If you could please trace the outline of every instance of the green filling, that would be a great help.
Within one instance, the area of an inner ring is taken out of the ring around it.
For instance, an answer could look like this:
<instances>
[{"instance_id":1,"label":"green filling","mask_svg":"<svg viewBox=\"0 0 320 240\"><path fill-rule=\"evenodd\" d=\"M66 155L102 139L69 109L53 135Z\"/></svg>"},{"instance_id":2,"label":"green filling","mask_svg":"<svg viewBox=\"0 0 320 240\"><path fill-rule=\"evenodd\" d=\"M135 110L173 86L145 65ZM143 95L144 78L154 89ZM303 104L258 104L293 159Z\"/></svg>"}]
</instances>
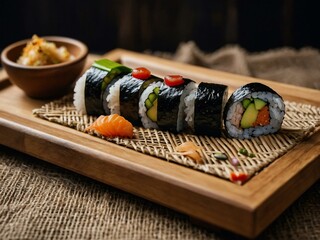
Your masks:
<instances>
[{"instance_id":1,"label":"green filling","mask_svg":"<svg viewBox=\"0 0 320 240\"><path fill-rule=\"evenodd\" d=\"M159 96L154 93L151 93L148 98L149 98L152 103L153 101L154 103L155 99Z\"/></svg>"},{"instance_id":2,"label":"green filling","mask_svg":"<svg viewBox=\"0 0 320 240\"><path fill-rule=\"evenodd\" d=\"M102 90L106 89L107 85L111 82L113 78L120 74L126 74L131 72L133 70L116 62L106 59L99 59L101 60L96 60L92 65L92 66L108 72L109 73L105 76L104 81L101 86Z\"/></svg>"},{"instance_id":3,"label":"green filling","mask_svg":"<svg viewBox=\"0 0 320 240\"><path fill-rule=\"evenodd\" d=\"M152 107L147 110L147 113L146 113L150 120L153 120L151 121L156 122L157 120L157 106L158 100L156 99L153 103Z\"/></svg>"},{"instance_id":4,"label":"green filling","mask_svg":"<svg viewBox=\"0 0 320 240\"><path fill-rule=\"evenodd\" d=\"M158 96L160 89L159 87L156 87L152 90L154 91L150 93L148 97L145 101L145 105L147 109L147 111L146 113L150 120L154 121L155 123L157 120L157 110Z\"/></svg>"},{"instance_id":5,"label":"green filling","mask_svg":"<svg viewBox=\"0 0 320 240\"><path fill-rule=\"evenodd\" d=\"M243 100L242 103L243 107L246 109L251 102L252 100L247 98Z\"/></svg>"},{"instance_id":6,"label":"green filling","mask_svg":"<svg viewBox=\"0 0 320 240\"><path fill-rule=\"evenodd\" d=\"M264 101L260 99L257 98L255 99L254 100L255 107L257 110L261 110L267 103Z\"/></svg>"},{"instance_id":7,"label":"green filling","mask_svg":"<svg viewBox=\"0 0 320 240\"><path fill-rule=\"evenodd\" d=\"M149 98L147 100L146 98L145 105L147 109L149 109L153 106L153 102L151 102Z\"/></svg>"},{"instance_id":8,"label":"green filling","mask_svg":"<svg viewBox=\"0 0 320 240\"><path fill-rule=\"evenodd\" d=\"M152 91L158 96L159 94L160 89L161 88L157 87Z\"/></svg>"},{"instance_id":9,"label":"green filling","mask_svg":"<svg viewBox=\"0 0 320 240\"><path fill-rule=\"evenodd\" d=\"M245 109L245 111L243 115L241 120L240 125L243 128L248 128L252 127L256 120L259 112L259 111L268 103L258 98L253 98L255 99L249 98L245 98L247 99L242 100L242 105Z\"/></svg>"}]
</instances>

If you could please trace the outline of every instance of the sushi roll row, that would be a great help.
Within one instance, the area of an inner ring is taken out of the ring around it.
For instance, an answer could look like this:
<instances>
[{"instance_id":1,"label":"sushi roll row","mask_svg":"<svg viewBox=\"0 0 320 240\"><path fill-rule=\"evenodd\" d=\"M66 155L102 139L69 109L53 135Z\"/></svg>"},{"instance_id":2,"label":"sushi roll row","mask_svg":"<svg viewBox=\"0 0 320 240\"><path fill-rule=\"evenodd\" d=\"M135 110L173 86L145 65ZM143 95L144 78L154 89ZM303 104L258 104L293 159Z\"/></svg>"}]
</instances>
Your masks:
<instances>
[{"instance_id":1,"label":"sushi roll row","mask_svg":"<svg viewBox=\"0 0 320 240\"><path fill-rule=\"evenodd\" d=\"M135 126L141 126L145 128L152 128L176 133L185 132L196 134L216 136L221 136L222 124L223 108L226 103L228 94L228 87L224 85L209 83L202 83L198 84L190 79L184 78L179 75L169 75L162 78L152 75L147 69L143 68L131 69L120 64L106 59L102 59L95 62L80 78L76 83L74 90L74 104L77 110L89 115L101 115L118 114L123 116Z\"/></svg>"},{"instance_id":2,"label":"sushi roll row","mask_svg":"<svg viewBox=\"0 0 320 240\"><path fill-rule=\"evenodd\" d=\"M277 132L280 128L285 114L285 106L280 95L270 88L260 83L250 83L238 89L228 98L228 89L226 85L202 82L198 83L190 79L184 78L179 75L168 75L162 78L152 75L149 70L143 67L132 69L107 59L102 59L95 62L80 78L76 83L74 91L74 104L77 110L89 115L101 115L120 114L134 125L177 133L184 132L193 134L220 137L224 127L227 136L235 138L244 139Z\"/></svg>"}]
</instances>

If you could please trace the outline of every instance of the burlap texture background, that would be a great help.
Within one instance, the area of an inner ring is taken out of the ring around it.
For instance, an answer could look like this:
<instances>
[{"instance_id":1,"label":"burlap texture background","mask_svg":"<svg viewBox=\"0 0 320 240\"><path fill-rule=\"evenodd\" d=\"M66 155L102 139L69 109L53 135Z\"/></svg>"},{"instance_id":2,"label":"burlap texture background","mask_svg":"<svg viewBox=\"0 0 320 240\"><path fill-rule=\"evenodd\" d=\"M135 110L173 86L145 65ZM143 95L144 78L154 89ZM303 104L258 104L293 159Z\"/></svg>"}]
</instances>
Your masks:
<instances>
[{"instance_id":1,"label":"burlap texture background","mask_svg":"<svg viewBox=\"0 0 320 240\"><path fill-rule=\"evenodd\" d=\"M218 229L210 230L193 224L187 216L103 184L2 146L0 148L0 239L242 239L230 233ZM317 88L320 82L320 59L319 52L313 49L307 49L306 58L302 57L294 63L287 59L293 59L306 50L297 51L285 49L259 54L248 55L243 49L233 46L222 49L212 54L206 54L202 52L192 43L183 46L174 55L166 54L160 54L164 57L169 57L178 60L237 73L258 76L268 76L272 74L282 78L272 79L285 82L290 81L290 76L295 76L294 71L299 72L299 82L290 82L299 85ZM259 239L320 239L320 183L319 181L306 192L259 236ZM285 69L290 75L282 73L280 69ZM189 58L182 59L182 53L186 54ZM302 63L303 67L297 67ZM277 75L275 69L279 69ZM280 56L277 61L274 59ZM284 54L288 54L286 59Z\"/></svg>"}]
</instances>

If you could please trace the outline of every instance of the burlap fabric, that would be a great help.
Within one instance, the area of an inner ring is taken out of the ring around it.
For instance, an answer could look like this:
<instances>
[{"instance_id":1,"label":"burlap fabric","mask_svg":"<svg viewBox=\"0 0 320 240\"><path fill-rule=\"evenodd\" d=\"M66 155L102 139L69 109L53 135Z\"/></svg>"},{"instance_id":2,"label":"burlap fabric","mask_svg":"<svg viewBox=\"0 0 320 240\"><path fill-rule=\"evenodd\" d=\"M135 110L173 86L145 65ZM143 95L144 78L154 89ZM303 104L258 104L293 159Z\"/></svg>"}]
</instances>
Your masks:
<instances>
[{"instance_id":1,"label":"burlap fabric","mask_svg":"<svg viewBox=\"0 0 320 240\"><path fill-rule=\"evenodd\" d=\"M244 49L237 45L226 46L212 53L207 53L201 50L193 41L179 44L176 53L153 52L151 53L164 58L169 58L181 62L208 67L213 69L244 75L286 83L311 88L320 89L320 54L319 50L309 47L305 47L298 50L290 48L283 48L271 50L265 52L253 53L248 52Z\"/></svg>"},{"instance_id":2,"label":"burlap fabric","mask_svg":"<svg viewBox=\"0 0 320 240\"><path fill-rule=\"evenodd\" d=\"M186 216L148 201L95 181L18 152L0 145L0 239L240 239L240 237L218 229L207 229L196 225ZM227 47L212 54L206 54L202 52L192 43L182 44L175 54L162 54L163 57L169 57L181 61L191 62L191 59L197 59L196 64L243 74L259 76L263 73L267 74L272 68L275 75L276 69L286 69L293 77L296 70L302 76L298 83L291 83L317 88L319 84L320 59L318 51L311 49L298 51L285 49L259 54L250 55L237 46ZM262 233L259 239L320 239L320 182L318 181ZM297 65L288 60L302 54ZM183 53L189 56L189 61L177 58ZM279 81L286 81L286 74L277 74L283 76ZM240 69L246 69L247 73L239 73ZM280 54L282 60L274 61ZM240 60L239 54L242 54L244 61ZM287 61L283 54L289 54ZM267 58L264 62L269 64L263 64L263 56ZM308 53L305 60L304 51ZM299 63L306 68L298 67Z\"/></svg>"}]
</instances>

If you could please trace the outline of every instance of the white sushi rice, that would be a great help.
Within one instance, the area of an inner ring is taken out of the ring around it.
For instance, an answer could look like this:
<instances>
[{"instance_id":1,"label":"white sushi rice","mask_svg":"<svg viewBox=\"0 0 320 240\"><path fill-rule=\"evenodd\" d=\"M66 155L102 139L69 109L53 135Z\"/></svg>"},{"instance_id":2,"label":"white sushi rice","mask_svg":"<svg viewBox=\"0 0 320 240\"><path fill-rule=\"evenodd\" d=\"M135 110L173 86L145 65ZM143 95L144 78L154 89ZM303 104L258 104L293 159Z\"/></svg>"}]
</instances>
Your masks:
<instances>
[{"instance_id":1,"label":"white sushi rice","mask_svg":"<svg viewBox=\"0 0 320 240\"><path fill-rule=\"evenodd\" d=\"M73 102L75 107L77 108L75 109L83 114L86 114L85 97L85 86L87 74L88 69L77 81L75 85L73 98L74 100Z\"/></svg>"},{"instance_id":2,"label":"white sushi rice","mask_svg":"<svg viewBox=\"0 0 320 240\"><path fill-rule=\"evenodd\" d=\"M198 84L197 84L193 82L188 85L188 88L190 88L190 89L189 93L184 97L184 102L185 106L184 110L185 116L185 120L187 124L192 131L194 131L194 116L195 106L194 106Z\"/></svg>"},{"instance_id":3,"label":"white sushi rice","mask_svg":"<svg viewBox=\"0 0 320 240\"><path fill-rule=\"evenodd\" d=\"M270 124L266 126L260 126L244 129L240 128L240 123L244 109L242 105L241 101L235 102L229 109L227 113L227 118L225 123L228 134L232 137L243 139L248 139L252 137L256 137L262 135L269 134L277 132L280 128L284 118L285 110L285 106L282 99L278 95L267 92L255 92L242 97L245 98L258 98L264 101L269 103Z\"/></svg>"},{"instance_id":4,"label":"white sushi rice","mask_svg":"<svg viewBox=\"0 0 320 240\"><path fill-rule=\"evenodd\" d=\"M149 95L149 94L153 92L154 88L159 87L161 86L161 82L153 82L144 90L140 97L139 102L139 116L140 114L142 124L144 128L148 128L159 129L158 124L150 119L149 118L146 113L147 113L147 109L145 105L145 102Z\"/></svg>"},{"instance_id":5,"label":"white sushi rice","mask_svg":"<svg viewBox=\"0 0 320 240\"><path fill-rule=\"evenodd\" d=\"M126 75L119 80L114 83L110 88L108 96L106 97L107 105L110 110L110 114L119 114L120 116L120 86L122 82L127 81Z\"/></svg>"}]
</instances>

